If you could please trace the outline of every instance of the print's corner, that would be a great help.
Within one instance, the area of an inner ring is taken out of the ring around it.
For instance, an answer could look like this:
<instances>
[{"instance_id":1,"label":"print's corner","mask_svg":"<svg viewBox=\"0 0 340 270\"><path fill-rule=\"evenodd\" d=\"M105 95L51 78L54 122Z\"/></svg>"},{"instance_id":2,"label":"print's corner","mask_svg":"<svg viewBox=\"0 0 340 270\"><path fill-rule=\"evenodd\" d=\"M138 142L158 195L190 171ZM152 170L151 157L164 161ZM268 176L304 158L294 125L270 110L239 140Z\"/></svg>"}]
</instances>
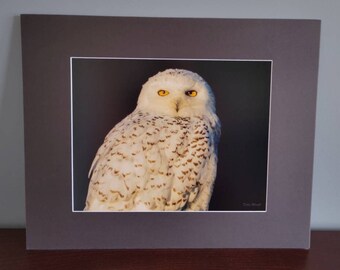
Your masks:
<instances>
[{"instance_id":1,"label":"print's corner","mask_svg":"<svg viewBox=\"0 0 340 270\"><path fill-rule=\"evenodd\" d=\"M116 16L152 16L175 17L207 17L230 18L265 18L318 19L322 21L316 126L314 157L313 191L312 202L312 229L340 229L340 215L338 209L340 198L338 194L340 190L340 171L338 167L340 160L339 142L340 134L339 110L340 106L340 92L335 90L340 87L340 78L337 73L340 68L340 36L335 34L340 21L338 14L340 7L340 2L330 0L325 2L304 0L293 5L288 1L283 1L279 3L268 0L263 0L255 4L250 0L241 2L231 1L216 1L208 4L204 1L187 1L188 5L183 5L182 1L176 0L171 2L155 4L155 1L143 1L143 8L136 9L137 1L123 1L115 0L110 2L99 0L99 4L86 0L81 4L77 1L51 1L16 0L12 1L1 1L0 16L0 37L2 44L0 51L0 218L0 228L20 228L25 227L24 140L23 127L24 112L23 107L20 26L20 14L32 13ZM176 5L181 7L180 11L172 8Z\"/></svg>"}]
</instances>

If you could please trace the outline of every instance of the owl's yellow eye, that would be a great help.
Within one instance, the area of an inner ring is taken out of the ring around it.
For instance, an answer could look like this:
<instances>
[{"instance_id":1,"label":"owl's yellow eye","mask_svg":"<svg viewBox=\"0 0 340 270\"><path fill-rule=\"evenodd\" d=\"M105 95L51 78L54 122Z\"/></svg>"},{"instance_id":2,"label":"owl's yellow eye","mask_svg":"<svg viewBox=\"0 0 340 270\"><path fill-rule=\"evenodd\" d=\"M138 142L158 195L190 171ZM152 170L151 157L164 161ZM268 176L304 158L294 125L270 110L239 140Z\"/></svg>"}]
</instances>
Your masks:
<instances>
[{"instance_id":1,"label":"owl's yellow eye","mask_svg":"<svg viewBox=\"0 0 340 270\"><path fill-rule=\"evenodd\" d=\"M185 92L186 95L192 97L198 96L197 95L197 91L195 90L189 90Z\"/></svg>"},{"instance_id":2,"label":"owl's yellow eye","mask_svg":"<svg viewBox=\"0 0 340 270\"><path fill-rule=\"evenodd\" d=\"M169 91L161 89L161 90L158 91L158 95L161 96L167 96L169 93Z\"/></svg>"}]
</instances>

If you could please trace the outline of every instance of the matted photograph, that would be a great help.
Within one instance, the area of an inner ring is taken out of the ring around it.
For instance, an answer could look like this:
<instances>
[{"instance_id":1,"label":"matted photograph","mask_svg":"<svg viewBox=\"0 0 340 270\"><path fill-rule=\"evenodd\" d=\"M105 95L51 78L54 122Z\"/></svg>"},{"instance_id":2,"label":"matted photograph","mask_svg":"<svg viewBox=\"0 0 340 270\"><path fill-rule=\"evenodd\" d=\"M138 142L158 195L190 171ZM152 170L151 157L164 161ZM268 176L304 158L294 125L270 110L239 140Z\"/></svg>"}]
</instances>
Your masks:
<instances>
[{"instance_id":1,"label":"matted photograph","mask_svg":"<svg viewBox=\"0 0 340 270\"><path fill-rule=\"evenodd\" d=\"M73 189L74 211L266 211L268 145L272 60L213 60L181 59L139 59L71 57L72 102L72 145Z\"/></svg>"},{"instance_id":2,"label":"matted photograph","mask_svg":"<svg viewBox=\"0 0 340 270\"><path fill-rule=\"evenodd\" d=\"M308 249L310 245L310 219L316 96L320 29L320 21L314 20L103 17L90 16L21 15L25 141L26 236L28 249L88 249L203 248L291 248Z\"/></svg>"}]
</instances>

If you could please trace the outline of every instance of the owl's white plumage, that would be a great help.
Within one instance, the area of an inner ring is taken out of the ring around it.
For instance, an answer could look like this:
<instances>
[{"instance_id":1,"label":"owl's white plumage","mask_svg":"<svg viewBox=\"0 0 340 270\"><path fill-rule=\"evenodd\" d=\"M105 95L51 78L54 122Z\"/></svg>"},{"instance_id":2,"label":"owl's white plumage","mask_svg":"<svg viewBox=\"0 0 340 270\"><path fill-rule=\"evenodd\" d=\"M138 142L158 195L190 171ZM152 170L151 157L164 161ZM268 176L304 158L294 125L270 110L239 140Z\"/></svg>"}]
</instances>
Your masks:
<instances>
[{"instance_id":1,"label":"owl's white plumage","mask_svg":"<svg viewBox=\"0 0 340 270\"><path fill-rule=\"evenodd\" d=\"M90 170L91 178L85 207L85 211L148 211L155 210L159 211L168 210L208 210L213 184L216 176L217 156L217 145L220 129L219 120L215 113L215 104L213 94L208 84L197 74L187 70L169 69L153 76L143 85L136 109L111 130L100 147L95 157ZM158 90L166 90L168 94L164 97L158 94ZM188 91L196 91L197 96L189 96Z\"/></svg>"}]
</instances>

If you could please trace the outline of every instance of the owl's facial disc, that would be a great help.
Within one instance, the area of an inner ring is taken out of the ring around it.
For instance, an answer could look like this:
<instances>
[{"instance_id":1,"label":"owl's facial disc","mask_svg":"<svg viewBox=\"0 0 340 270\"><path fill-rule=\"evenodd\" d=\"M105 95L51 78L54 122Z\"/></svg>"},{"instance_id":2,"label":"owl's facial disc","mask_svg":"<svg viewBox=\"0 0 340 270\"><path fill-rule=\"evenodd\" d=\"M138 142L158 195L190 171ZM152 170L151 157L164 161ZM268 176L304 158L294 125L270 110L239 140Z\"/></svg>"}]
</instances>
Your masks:
<instances>
[{"instance_id":1,"label":"owl's facial disc","mask_svg":"<svg viewBox=\"0 0 340 270\"><path fill-rule=\"evenodd\" d=\"M180 117L201 116L210 112L214 112L214 97L208 84L196 74L189 71L177 70L167 70L152 77L144 84L139 97L137 108L150 112L169 116Z\"/></svg>"}]
</instances>

